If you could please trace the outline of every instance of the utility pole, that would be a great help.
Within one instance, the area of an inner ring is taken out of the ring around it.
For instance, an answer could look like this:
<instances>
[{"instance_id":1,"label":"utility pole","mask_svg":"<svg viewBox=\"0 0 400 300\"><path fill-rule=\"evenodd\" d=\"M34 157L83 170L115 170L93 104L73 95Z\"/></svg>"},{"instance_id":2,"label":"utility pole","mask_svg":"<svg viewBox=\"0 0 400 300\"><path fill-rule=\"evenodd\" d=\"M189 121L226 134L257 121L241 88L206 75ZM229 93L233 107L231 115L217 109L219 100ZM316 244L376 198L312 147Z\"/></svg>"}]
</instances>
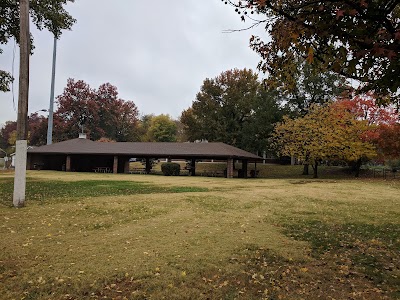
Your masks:
<instances>
[{"instance_id":1,"label":"utility pole","mask_svg":"<svg viewBox=\"0 0 400 300\"><path fill-rule=\"evenodd\" d=\"M27 122L29 82L29 66L30 44L29 19L29 0L20 0L20 60L19 83L18 113L17 118L17 139L16 144L15 167L14 185L13 204L16 207L20 207L24 206L26 186L26 173L27 151Z\"/></svg>"},{"instance_id":2,"label":"utility pole","mask_svg":"<svg viewBox=\"0 0 400 300\"><path fill-rule=\"evenodd\" d=\"M48 118L48 122L47 141L47 145L52 144L53 121L54 98L55 78L56 59L57 39L55 35L54 38L53 54L52 73L51 83L50 100L50 104L48 113L49 113Z\"/></svg>"}]
</instances>

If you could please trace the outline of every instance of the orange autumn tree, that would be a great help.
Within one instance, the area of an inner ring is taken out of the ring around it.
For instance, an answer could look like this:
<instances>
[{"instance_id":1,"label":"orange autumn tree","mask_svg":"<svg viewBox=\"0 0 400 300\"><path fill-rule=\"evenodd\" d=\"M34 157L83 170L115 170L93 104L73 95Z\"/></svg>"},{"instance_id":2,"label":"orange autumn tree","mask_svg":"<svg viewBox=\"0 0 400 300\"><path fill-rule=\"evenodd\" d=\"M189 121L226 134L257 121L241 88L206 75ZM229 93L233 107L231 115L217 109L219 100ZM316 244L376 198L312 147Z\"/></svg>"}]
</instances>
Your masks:
<instances>
[{"instance_id":1,"label":"orange autumn tree","mask_svg":"<svg viewBox=\"0 0 400 300\"><path fill-rule=\"evenodd\" d=\"M380 126L378 130L378 137L375 141L377 146L379 155L386 160L395 160L400 158L400 124L397 123L392 125L387 125L385 124Z\"/></svg>"},{"instance_id":2,"label":"orange autumn tree","mask_svg":"<svg viewBox=\"0 0 400 300\"><path fill-rule=\"evenodd\" d=\"M364 138L370 127L366 120L358 120L352 113L345 109L331 104L326 106L312 106L308 114L301 118L293 119L285 117L284 120L276 125L273 139L280 155L295 156L306 164L311 164L314 171L314 178L318 178L318 166L321 161L332 160L343 160L354 163L357 167L355 172L358 177L360 167L363 159L370 159L376 156L376 149L373 143Z\"/></svg>"},{"instance_id":3,"label":"orange autumn tree","mask_svg":"<svg viewBox=\"0 0 400 300\"><path fill-rule=\"evenodd\" d=\"M388 106L378 105L375 97L373 93L366 93L368 94L358 95L352 98L342 98L332 104L337 108L346 110L351 113L359 120L367 120L369 125L383 125L381 124L391 125L396 124L399 120L398 110L394 106L390 105Z\"/></svg>"},{"instance_id":4,"label":"orange autumn tree","mask_svg":"<svg viewBox=\"0 0 400 300\"><path fill-rule=\"evenodd\" d=\"M353 114L356 119L367 121L370 126L368 131L365 133L363 138L375 144L377 148L379 159L383 160L394 159L398 159L400 156L400 136L399 111L393 105L386 106L378 105L376 99L372 93L370 93L363 95L359 95L351 99L342 99L332 104L338 109L345 110Z\"/></svg>"}]
</instances>

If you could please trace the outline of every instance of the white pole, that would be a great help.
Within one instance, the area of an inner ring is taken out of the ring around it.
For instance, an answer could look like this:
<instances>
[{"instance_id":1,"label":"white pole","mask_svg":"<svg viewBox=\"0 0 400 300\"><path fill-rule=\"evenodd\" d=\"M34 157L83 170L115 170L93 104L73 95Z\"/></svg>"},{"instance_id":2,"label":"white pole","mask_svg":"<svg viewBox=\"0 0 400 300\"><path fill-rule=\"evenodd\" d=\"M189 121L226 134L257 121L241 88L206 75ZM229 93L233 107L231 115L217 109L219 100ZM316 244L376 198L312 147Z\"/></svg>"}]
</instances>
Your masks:
<instances>
[{"instance_id":1,"label":"white pole","mask_svg":"<svg viewBox=\"0 0 400 300\"><path fill-rule=\"evenodd\" d=\"M52 70L51 86L50 97L50 102L48 120L47 142L47 145L52 144L53 121L54 98L55 79L56 59L57 39L55 35L54 37L53 55Z\"/></svg>"},{"instance_id":2,"label":"white pole","mask_svg":"<svg viewBox=\"0 0 400 300\"><path fill-rule=\"evenodd\" d=\"M15 207L20 207L24 206L26 186L26 174L27 152L27 140L18 140L16 142L15 165L14 191L13 203Z\"/></svg>"}]
</instances>

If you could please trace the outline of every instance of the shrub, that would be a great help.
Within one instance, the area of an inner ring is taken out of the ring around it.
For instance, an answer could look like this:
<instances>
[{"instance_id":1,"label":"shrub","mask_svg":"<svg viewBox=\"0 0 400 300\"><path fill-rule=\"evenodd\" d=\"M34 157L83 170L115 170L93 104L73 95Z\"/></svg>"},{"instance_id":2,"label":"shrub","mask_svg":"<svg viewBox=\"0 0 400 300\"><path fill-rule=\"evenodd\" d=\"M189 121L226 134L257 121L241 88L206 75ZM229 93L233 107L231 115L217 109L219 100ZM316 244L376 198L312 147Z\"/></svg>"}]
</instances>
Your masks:
<instances>
[{"instance_id":1,"label":"shrub","mask_svg":"<svg viewBox=\"0 0 400 300\"><path fill-rule=\"evenodd\" d=\"M169 163L163 163L161 166L161 170L165 176L179 176L180 174L180 165L177 163L173 163L167 162Z\"/></svg>"}]
</instances>

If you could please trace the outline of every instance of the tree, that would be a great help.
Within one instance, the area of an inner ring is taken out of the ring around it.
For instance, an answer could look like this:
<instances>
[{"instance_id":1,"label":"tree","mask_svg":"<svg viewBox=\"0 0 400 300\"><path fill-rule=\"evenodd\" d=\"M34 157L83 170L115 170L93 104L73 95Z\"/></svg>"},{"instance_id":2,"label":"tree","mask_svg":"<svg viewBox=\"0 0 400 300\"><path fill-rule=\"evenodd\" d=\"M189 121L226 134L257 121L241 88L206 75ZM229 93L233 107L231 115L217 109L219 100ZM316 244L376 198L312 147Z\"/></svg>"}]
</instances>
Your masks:
<instances>
[{"instance_id":1,"label":"tree","mask_svg":"<svg viewBox=\"0 0 400 300\"><path fill-rule=\"evenodd\" d=\"M126 101L119 99L115 108L116 113L118 117L115 126L115 137L116 141L122 142L126 142L139 141L140 137L137 130L138 126L138 110L136 106L133 101Z\"/></svg>"},{"instance_id":2,"label":"tree","mask_svg":"<svg viewBox=\"0 0 400 300\"><path fill-rule=\"evenodd\" d=\"M313 165L315 179L318 175L317 171L319 163L324 160L344 160L355 164L357 177L363 159L369 159L376 156L376 151L373 143L365 139L365 134L371 127L366 120L359 120L351 113L344 109L340 109L332 105L322 106L313 105L306 116L295 119L291 119L285 116L282 122L277 124L275 128L274 138L278 151L283 155L296 156L305 163L309 163Z\"/></svg>"},{"instance_id":3,"label":"tree","mask_svg":"<svg viewBox=\"0 0 400 300\"><path fill-rule=\"evenodd\" d=\"M145 142L149 141L148 132L149 129L151 124L151 121L154 116L154 114L145 114L140 117L138 126L138 130L137 130L139 138L140 141Z\"/></svg>"},{"instance_id":4,"label":"tree","mask_svg":"<svg viewBox=\"0 0 400 300\"><path fill-rule=\"evenodd\" d=\"M385 124L378 127L378 136L375 140L378 150L380 156L387 160L400 159L400 124L399 123L391 125Z\"/></svg>"},{"instance_id":5,"label":"tree","mask_svg":"<svg viewBox=\"0 0 400 300\"><path fill-rule=\"evenodd\" d=\"M15 147L17 139L17 131L15 130L11 132L7 142L9 142L7 143L11 146L14 146Z\"/></svg>"},{"instance_id":6,"label":"tree","mask_svg":"<svg viewBox=\"0 0 400 300\"><path fill-rule=\"evenodd\" d=\"M244 69L242 70L234 69L222 73L217 77L213 79L205 79L200 91L197 95L190 108L182 112L180 120L183 124L185 133L190 141L205 139L214 142L222 142L250 151L261 151L265 150L263 143L257 143L267 136L265 131L269 124L275 120L274 114L279 107L274 93L266 90L258 80L257 75L251 70ZM269 113L270 114L266 119L264 115Z\"/></svg>"},{"instance_id":7,"label":"tree","mask_svg":"<svg viewBox=\"0 0 400 300\"><path fill-rule=\"evenodd\" d=\"M279 101L279 93L260 85L256 97L252 107L252 114L247 124L243 127L241 135L242 137L243 149L256 153L256 152L261 153L265 151L269 152L273 152L270 140L276 123L282 120L283 115L288 112L284 109L283 110Z\"/></svg>"},{"instance_id":8,"label":"tree","mask_svg":"<svg viewBox=\"0 0 400 300\"><path fill-rule=\"evenodd\" d=\"M368 124L381 125L383 124L390 125L396 124L399 120L399 111L394 107L390 105L388 106L383 106L378 104L375 97L373 93L368 93L363 95L357 95L351 98L342 98L337 101L333 104L334 106L347 111L353 114L356 118L360 120L364 120L368 121Z\"/></svg>"},{"instance_id":9,"label":"tree","mask_svg":"<svg viewBox=\"0 0 400 300\"><path fill-rule=\"evenodd\" d=\"M47 118L38 114L37 112L31 114L28 118L28 144L31 145L38 146L46 144L47 140ZM7 121L0 131L0 148L7 149L11 153L16 150L11 147L14 146L17 138L17 121Z\"/></svg>"},{"instance_id":10,"label":"tree","mask_svg":"<svg viewBox=\"0 0 400 300\"><path fill-rule=\"evenodd\" d=\"M184 131L184 126L181 122L179 118L178 120L174 120L177 130L176 137L176 141L179 142L186 142L188 141L185 130Z\"/></svg>"},{"instance_id":11,"label":"tree","mask_svg":"<svg viewBox=\"0 0 400 300\"><path fill-rule=\"evenodd\" d=\"M183 128L182 128L184 136L185 136L187 141L191 141L200 140L203 133L201 133L201 126L200 122L197 117L194 113L192 106L187 109L182 111L179 121L180 120L181 123Z\"/></svg>"},{"instance_id":12,"label":"tree","mask_svg":"<svg viewBox=\"0 0 400 300\"><path fill-rule=\"evenodd\" d=\"M393 102L398 100L398 92L400 84L400 61L399 57L400 49L400 6L397 0L378 0L374 1L360 0L317 1L312 0L228 0L224 2L235 6L243 21L251 19L255 21L249 28L263 23L270 39L264 42L260 37L252 36L250 40L251 47L261 55L262 60L258 67L267 74L269 82L273 83L285 81L295 83L293 73L297 56L301 56L303 60L316 65L322 69L336 72L348 78L352 78L364 83L364 89L372 90L381 97L391 96ZM248 14L257 15L259 21L252 17L247 18Z\"/></svg>"},{"instance_id":13,"label":"tree","mask_svg":"<svg viewBox=\"0 0 400 300\"><path fill-rule=\"evenodd\" d=\"M347 111L354 115L357 120L365 120L370 125L370 129L364 134L364 139L375 144L377 148L380 159L395 159L400 157L400 144L399 124L400 118L399 111L392 106L384 106L378 105L376 100L373 94L369 93L364 95L358 95L349 100L345 98L338 101L333 104L334 106Z\"/></svg>"},{"instance_id":14,"label":"tree","mask_svg":"<svg viewBox=\"0 0 400 300\"><path fill-rule=\"evenodd\" d=\"M205 79L200 91L192 105L192 113L193 119L189 122L196 123L195 127L191 129L187 126L190 140L196 140L207 139L208 141L223 142L240 148L244 148L242 141L242 129L251 117L252 109L260 84L255 73L251 70L244 69L242 70L235 69L223 72L217 77L213 79ZM182 124L189 125L184 123L186 119L181 119Z\"/></svg>"},{"instance_id":15,"label":"tree","mask_svg":"<svg viewBox=\"0 0 400 300\"><path fill-rule=\"evenodd\" d=\"M102 129L104 132L104 136L116 141L123 142L136 140L138 139L136 130L134 130L138 125L138 111L136 105L131 101L125 101L118 98L118 93L117 88L109 83L106 83L101 85L95 93L95 98L98 108L97 115L98 113L98 123L97 127Z\"/></svg>"},{"instance_id":16,"label":"tree","mask_svg":"<svg viewBox=\"0 0 400 300\"><path fill-rule=\"evenodd\" d=\"M147 141L156 142L175 142L177 137L176 138L177 132L177 127L175 121L168 115L161 114L161 115L152 117L150 123L147 134Z\"/></svg>"},{"instance_id":17,"label":"tree","mask_svg":"<svg viewBox=\"0 0 400 300\"><path fill-rule=\"evenodd\" d=\"M17 123L14 121L7 121L0 131L1 137L1 146L0 146L2 149L6 149L10 147L11 146L9 142L9 140L13 132L16 132L17 127Z\"/></svg>"},{"instance_id":18,"label":"tree","mask_svg":"<svg viewBox=\"0 0 400 300\"><path fill-rule=\"evenodd\" d=\"M42 116L37 113L34 113L29 116L28 121L28 139L29 145L38 146L45 145L47 142L47 134L48 118Z\"/></svg>"},{"instance_id":19,"label":"tree","mask_svg":"<svg viewBox=\"0 0 400 300\"><path fill-rule=\"evenodd\" d=\"M57 37L61 35L61 30L71 29L76 20L70 16L64 7L68 2L74 2L74 0L30 0L30 13L32 22L34 23L39 30L47 29ZM19 20L19 1L11 0L2 0L0 6L0 18L1 22L0 31L0 44L6 44L10 39L14 38L17 43L19 43L19 33L20 29ZM13 79L11 74L0 69L0 91L6 92L10 90L9 86ZM2 53L2 49L0 49L0 54Z\"/></svg>"},{"instance_id":20,"label":"tree","mask_svg":"<svg viewBox=\"0 0 400 300\"><path fill-rule=\"evenodd\" d=\"M108 83L101 85L98 90L92 89L88 84L81 80L76 81L72 79L69 79L63 93L56 98L59 106L54 115L54 139L60 141L77 137L79 132L83 131L89 135L91 139L97 140L103 137L120 142L133 141L137 141L138 111L136 105L131 101L125 101L119 98L117 88Z\"/></svg>"},{"instance_id":21,"label":"tree","mask_svg":"<svg viewBox=\"0 0 400 300\"><path fill-rule=\"evenodd\" d=\"M75 138L78 136L78 133L84 130L92 138L96 140L106 135L102 128L96 128L99 120L98 111L98 106L95 100L95 90L82 80L74 81L76 80L70 78L67 82L67 85L64 89L63 93L57 97L58 108L54 114L54 140L59 141Z\"/></svg>"},{"instance_id":22,"label":"tree","mask_svg":"<svg viewBox=\"0 0 400 300\"><path fill-rule=\"evenodd\" d=\"M281 96L285 101L287 110L294 116L304 116L313 104L323 105L341 96L349 88L344 77L332 72L328 72L319 68L314 64L310 64L306 62L302 62L300 58L297 58L297 61L294 65L293 75L294 81L281 81L275 84L276 88L280 91Z\"/></svg>"},{"instance_id":23,"label":"tree","mask_svg":"<svg viewBox=\"0 0 400 300\"><path fill-rule=\"evenodd\" d=\"M38 146L46 144L47 140L46 141L47 129L47 118L38 114L37 112L31 114L28 118L28 144ZM16 132L17 122L13 121L7 121L5 125L0 132L2 139L1 143L5 148L15 145L16 136Z\"/></svg>"}]
</instances>

